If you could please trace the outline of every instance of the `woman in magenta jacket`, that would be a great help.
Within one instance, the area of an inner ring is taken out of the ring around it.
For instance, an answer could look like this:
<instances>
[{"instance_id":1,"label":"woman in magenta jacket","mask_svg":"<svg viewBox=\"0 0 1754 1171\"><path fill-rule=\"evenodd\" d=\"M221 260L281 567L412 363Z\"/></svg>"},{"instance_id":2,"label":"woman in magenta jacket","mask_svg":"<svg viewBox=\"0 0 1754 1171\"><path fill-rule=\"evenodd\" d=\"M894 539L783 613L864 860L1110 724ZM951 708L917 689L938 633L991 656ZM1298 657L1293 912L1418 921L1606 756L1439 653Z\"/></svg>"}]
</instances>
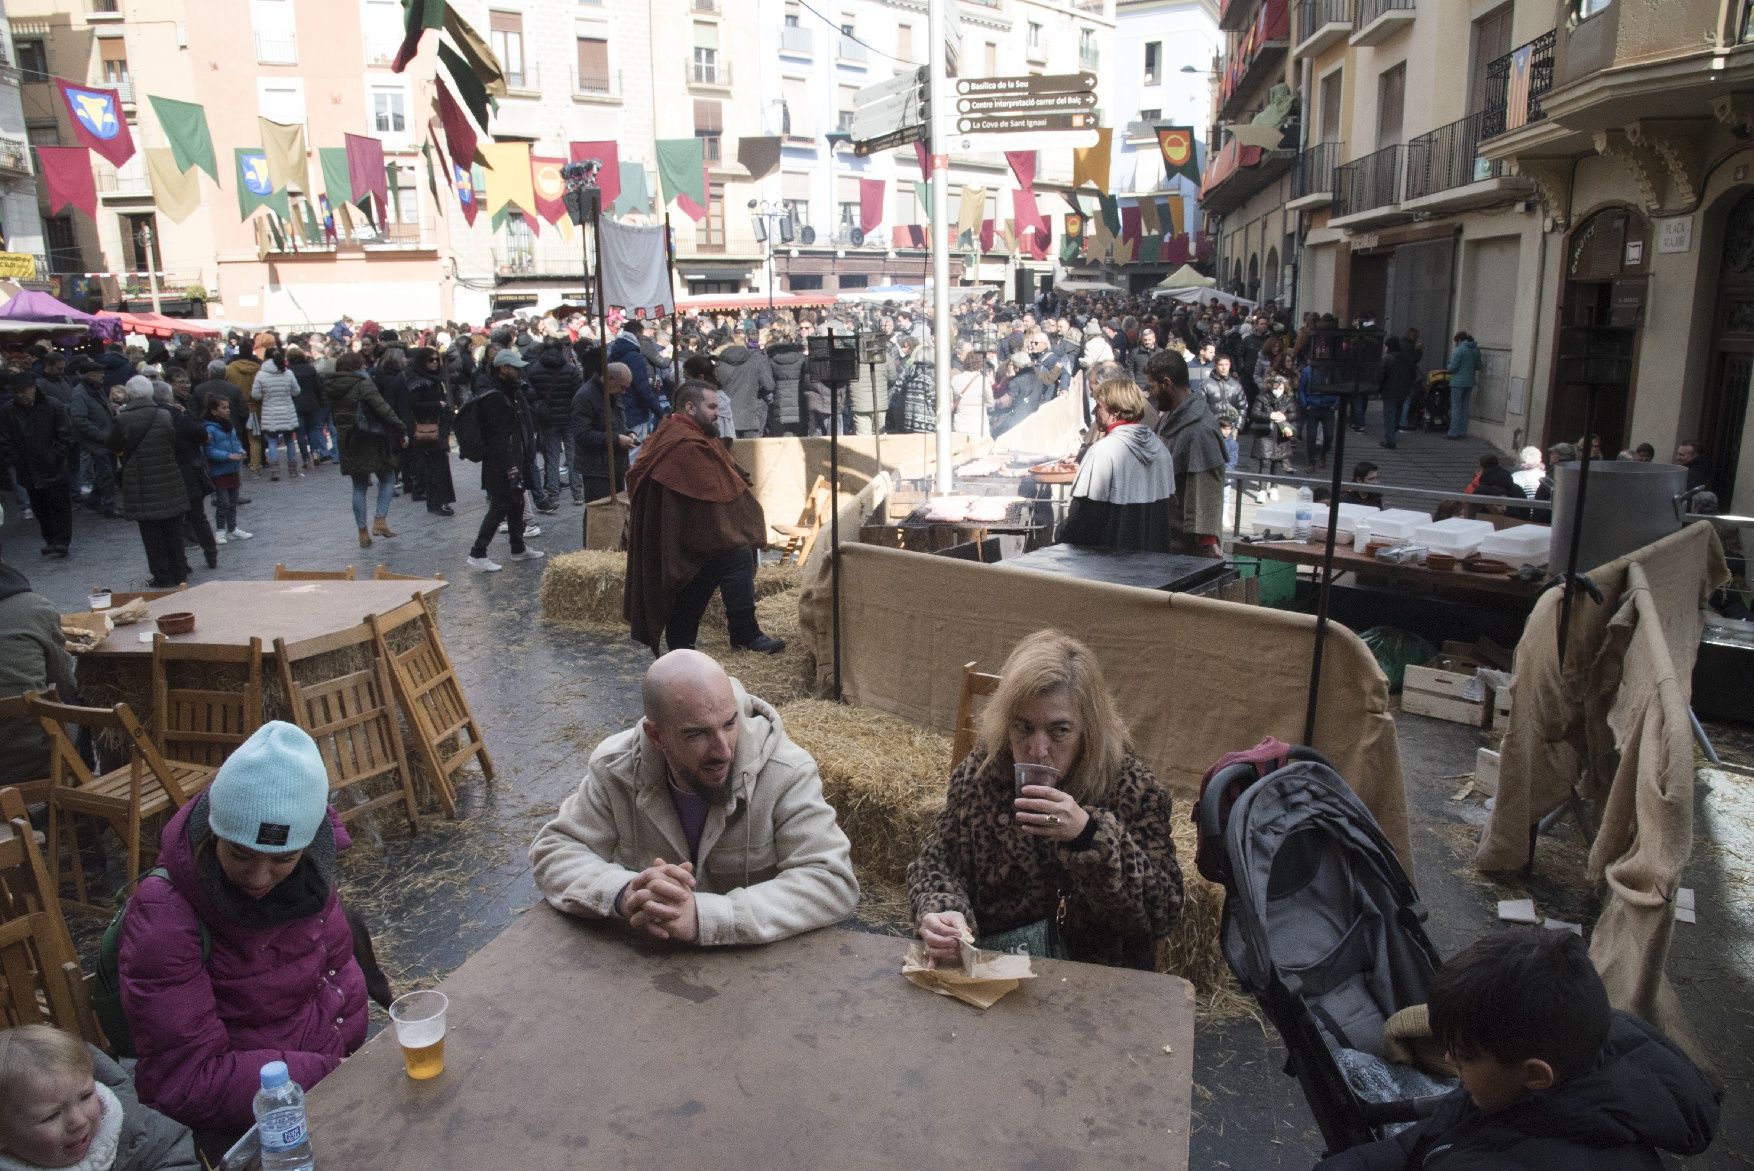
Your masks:
<instances>
[{"instance_id":1,"label":"woman in magenta jacket","mask_svg":"<svg viewBox=\"0 0 1754 1171\"><path fill-rule=\"evenodd\" d=\"M135 1076L142 1101L199 1132L204 1150L223 1136L235 1139L253 1123L251 1104L264 1063L285 1060L293 1079L308 1091L366 1040L367 988L336 889L336 854L349 840L327 807L328 777L315 743L302 729L276 720L263 726L223 764L211 786L176 813L162 833L159 861L169 878L148 877L139 884L125 915L119 957L121 995L139 1058Z\"/></svg>"}]
</instances>

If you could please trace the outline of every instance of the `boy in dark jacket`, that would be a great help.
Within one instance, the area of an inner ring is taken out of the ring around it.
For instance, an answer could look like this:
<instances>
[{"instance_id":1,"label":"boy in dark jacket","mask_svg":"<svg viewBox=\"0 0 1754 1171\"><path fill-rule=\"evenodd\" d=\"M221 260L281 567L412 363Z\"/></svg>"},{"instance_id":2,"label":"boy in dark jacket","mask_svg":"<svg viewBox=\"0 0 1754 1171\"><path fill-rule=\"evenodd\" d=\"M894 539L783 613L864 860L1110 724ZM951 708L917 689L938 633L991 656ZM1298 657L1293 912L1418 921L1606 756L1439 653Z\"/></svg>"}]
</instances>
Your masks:
<instances>
[{"instance_id":1,"label":"boy in dark jacket","mask_svg":"<svg viewBox=\"0 0 1754 1171\"><path fill-rule=\"evenodd\" d=\"M493 385L479 395L476 405L484 448L481 477L482 487L489 497L489 506L466 563L484 572L497 572L503 567L487 557L488 547L502 521L507 525L512 561L540 560L544 552L526 548L523 499L526 488L526 472L535 440L534 418L527 399L523 372L527 365L515 349L508 348L496 354L491 365Z\"/></svg>"},{"instance_id":2,"label":"boy in dark jacket","mask_svg":"<svg viewBox=\"0 0 1754 1171\"><path fill-rule=\"evenodd\" d=\"M1432 1031L1459 1069L1463 1087L1440 1100L1432 1116L1388 1139L1354 1148L1322 1162L1317 1171L1508 1171L1519 1168L1544 1171L1655 1171L1662 1166L1657 1149L1694 1156L1707 1148L1718 1123L1719 1095L1682 1053L1655 1029L1631 1014L1612 1010L1582 940L1569 932L1527 927L1482 937L1445 964L1433 985L1429 1006Z\"/></svg>"}]
</instances>

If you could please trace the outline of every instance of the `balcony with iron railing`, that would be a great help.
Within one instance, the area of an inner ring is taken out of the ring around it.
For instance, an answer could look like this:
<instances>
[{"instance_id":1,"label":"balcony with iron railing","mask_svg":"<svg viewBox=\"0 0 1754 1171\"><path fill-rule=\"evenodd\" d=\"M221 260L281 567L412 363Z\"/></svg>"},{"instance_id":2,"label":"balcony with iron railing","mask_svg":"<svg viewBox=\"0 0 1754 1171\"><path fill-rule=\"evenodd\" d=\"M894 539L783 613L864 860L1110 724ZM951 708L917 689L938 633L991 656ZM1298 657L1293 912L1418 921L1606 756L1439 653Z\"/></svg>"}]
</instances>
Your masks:
<instances>
[{"instance_id":1,"label":"balcony with iron railing","mask_svg":"<svg viewBox=\"0 0 1754 1171\"><path fill-rule=\"evenodd\" d=\"M1480 138L1484 140L1545 120L1542 98L1553 88L1556 33L1550 31L1489 63L1486 72L1485 106L1481 117Z\"/></svg>"},{"instance_id":2,"label":"balcony with iron railing","mask_svg":"<svg viewBox=\"0 0 1754 1171\"><path fill-rule=\"evenodd\" d=\"M1243 37L1235 40L1232 57L1222 64L1219 85L1218 104L1220 119L1234 122L1251 105L1253 97L1269 79L1277 76L1276 68L1281 65L1289 45L1290 27L1290 9L1288 0L1266 0L1260 5L1251 30Z\"/></svg>"},{"instance_id":3,"label":"balcony with iron railing","mask_svg":"<svg viewBox=\"0 0 1754 1171\"><path fill-rule=\"evenodd\" d=\"M1286 205L1287 209L1295 211L1321 208L1333 204L1339 191L1337 174L1344 147L1341 143L1329 142L1312 145L1299 153L1293 173L1292 198Z\"/></svg>"},{"instance_id":4,"label":"balcony with iron railing","mask_svg":"<svg viewBox=\"0 0 1754 1171\"><path fill-rule=\"evenodd\" d=\"M27 175L31 172L31 156L30 145L26 139L8 135L0 135L0 170Z\"/></svg>"},{"instance_id":5,"label":"balcony with iron railing","mask_svg":"<svg viewBox=\"0 0 1754 1171\"><path fill-rule=\"evenodd\" d=\"M621 93L620 74L615 72L582 72L575 66L572 75L574 97L583 100L619 100Z\"/></svg>"},{"instance_id":6,"label":"balcony with iron railing","mask_svg":"<svg viewBox=\"0 0 1754 1171\"><path fill-rule=\"evenodd\" d=\"M691 85L722 88L731 86L731 70L729 62L715 59L709 61L691 57L688 62L688 76Z\"/></svg>"},{"instance_id":7,"label":"balcony with iron railing","mask_svg":"<svg viewBox=\"0 0 1754 1171\"><path fill-rule=\"evenodd\" d=\"M1226 31L1242 31L1247 28L1254 9L1260 0L1223 0L1220 7L1220 28Z\"/></svg>"},{"instance_id":8,"label":"balcony with iron railing","mask_svg":"<svg viewBox=\"0 0 1754 1171\"><path fill-rule=\"evenodd\" d=\"M1413 139L1406 146L1404 198L1405 210L1420 213L1457 211L1514 198L1530 187L1529 181L1508 177L1505 162L1487 159L1478 152L1486 114L1483 110Z\"/></svg>"},{"instance_id":9,"label":"balcony with iron railing","mask_svg":"<svg viewBox=\"0 0 1754 1171\"><path fill-rule=\"evenodd\" d=\"M399 36L386 33L367 33L365 40L365 51L366 65L374 67L392 65L400 48L401 40Z\"/></svg>"},{"instance_id":10,"label":"balcony with iron railing","mask_svg":"<svg viewBox=\"0 0 1754 1171\"><path fill-rule=\"evenodd\" d=\"M1404 149L1397 143L1336 168L1337 191L1334 207L1335 215L1329 226L1362 226L1368 218L1373 222L1399 217Z\"/></svg>"},{"instance_id":11,"label":"balcony with iron railing","mask_svg":"<svg viewBox=\"0 0 1754 1171\"><path fill-rule=\"evenodd\" d=\"M94 178L94 186L99 194L126 197L152 196L152 190L149 178L143 166L137 167L125 166L120 172L106 167L100 168Z\"/></svg>"},{"instance_id":12,"label":"balcony with iron railing","mask_svg":"<svg viewBox=\"0 0 1754 1171\"><path fill-rule=\"evenodd\" d=\"M295 33L289 30L284 32L271 34L259 33L254 34L254 43L257 63L271 65L296 65L298 61L297 38Z\"/></svg>"},{"instance_id":13,"label":"balcony with iron railing","mask_svg":"<svg viewBox=\"0 0 1754 1171\"><path fill-rule=\"evenodd\" d=\"M781 30L780 49L782 53L798 55L812 55L814 51L814 33L812 29L791 25L784 25Z\"/></svg>"},{"instance_id":14,"label":"balcony with iron railing","mask_svg":"<svg viewBox=\"0 0 1754 1171\"><path fill-rule=\"evenodd\" d=\"M1350 35L1354 27L1355 0L1298 0L1293 53L1294 58L1314 57Z\"/></svg>"},{"instance_id":15,"label":"balcony with iron railing","mask_svg":"<svg viewBox=\"0 0 1754 1171\"><path fill-rule=\"evenodd\" d=\"M1284 176L1295 164L1298 152L1288 149L1266 149L1242 144L1235 137L1229 137L1222 147L1209 155L1208 165L1202 179L1199 204L1208 214L1221 215L1237 207Z\"/></svg>"},{"instance_id":16,"label":"balcony with iron railing","mask_svg":"<svg viewBox=\"0 0 1754 1171\"><path fill-rule=\"evenodd\" d=\"M120 19L123 15L121 0L88 0L86 11L88 20L102 21Z\"/></svg>"},{"instance_id":17,"label":"balcony with iron railing","mask_svg":"<svg viewBox=\"0 0 1754 1171\"><path fill-rule=\"evenodd\" d=\"M555 277L581 279L586 275L580 248L560 246L550 246L534 240L504 244L492 250L495 277L502 281L530 278Z\"/></svg>"},{"instance_id":18,"label":"balcony with iron railing","mask_svg":"<svg viewBox=\"0 0 1754 1171\"><path fill-rule=\"evenodd\" d=\"M1417 16L1417 0L1358 0L1354 18L1355 31L1350 38L1350 44L1355 47L1373 46L1382 43L1410 25Z\"/></svg>"}]
</instances>

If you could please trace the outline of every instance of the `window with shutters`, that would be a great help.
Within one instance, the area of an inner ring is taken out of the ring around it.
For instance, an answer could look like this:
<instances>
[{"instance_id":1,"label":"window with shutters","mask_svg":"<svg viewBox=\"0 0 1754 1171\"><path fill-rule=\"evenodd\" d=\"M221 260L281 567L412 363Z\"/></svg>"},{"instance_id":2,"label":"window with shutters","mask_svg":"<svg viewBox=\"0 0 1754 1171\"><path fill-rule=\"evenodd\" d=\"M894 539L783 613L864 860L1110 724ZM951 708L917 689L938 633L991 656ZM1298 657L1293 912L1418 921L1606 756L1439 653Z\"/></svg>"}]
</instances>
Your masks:
<instances>
[{"instance_id":1,"label":"window with shutters","mask_svg":"<svg viewBox=\"0 0 1754 1171\"><path fill-rule=\"evenodd\" d=\"M1513 5L1507 4L1501 8L1474 22L1471 30L1470 85L1467 112L1471 114L1481 112L1486 108L1488 91L1487 69L1492 62L1508 54L1511 50Z\"/></svg>"},{"instance_id":2,"label":"window with shutters","mask_svg":"<svg viewBox=\"0 0 1754 1171\"><path fill-rule=\"evenodd\" d=\"M841 85L838 89L837 112L837 129L844 133L850 132L853 126L856 101L857 87Z\"/></svg>"},{"instance_id":3,"label":"window with shutters","mask_svg":"<svg viewBox=\"0 0 1754 1171\"><path fill-rule=\"evenodd\" d=\"M1320 143L1336 143L1340 141L1341 110L1343 70L1336 70L1321 78L1319 85L1320 121Z\"/></svg>"},{"instance_id":4,"label":"window with shutters","mask_svg":"<svg viewBox=\"0 0 1754 1171\"><path fill-rule=\"evenodd\" d=\"M726 245L725 210L725 186L723 182L713 182L708 185L707 193L708 197L706 214L699 224L697 234L697 244L702 251L724 252Z\"/></svg>"},{"instance_id":5,"label":"window with shutters","mask_svg":"<svg viewBox=\"0 0 1754 1171\"><path fill-rule=\"evenodd\" d=\"M1377 146L1379 150L1401 144L1406 74L1405 62L1382 73L1379 79L1377 134Z\"/></svg>"},{"instance_id":6,"label":"window with shutters","mask_svg":"<svg viewBox=\"0 0 1754 1171\"><path fill-rule=\"evenodd\" d=\"M721 70L718 54L718 25L706 23L694 23L694 32L691 80L696 84L717 85L728 83L728 69Z\"/></svg>"},{"instance_id":7,"label":"window with shutters","mask_svg":"<svg viewBox=\"0 0 1754 1171\"><path fill-rule=\"evenodd\" d=\"M151 213L132 213L118 216L122 230L121 234L125 251L125 261L130 272L147 272L149 262L153 271L163 272L155 215Z\"/></svg>"},{"instance_id":8,"label":"window with shutters","mask_svg":"<svg viewBox=\"0 0 1754 1171\"><path fill-rule=\"evenodd\" d=\"M489 12L490 46L500 62L508 87L523 89L526 85L526 68L524 48L523 18L521 13L493 10Z\"/></svg>"},{"instance_id":9,"label":"window with shutters","mask_svg":"<svg viewBox=\"0 0 1754 1171\"><path fill-rule=\"evenodd\" d=\"M133 101L126 45L122 38L105 38L98 39L102 84L118 90L120 99L126 102Z\"/></svg>"},{"instance_id":10,"label":"window with shutters","mask_svg":"<svg viewBox=\"0 0 1754 1171\"><path fill-rule=\"evenodd\" d=\"M723 128L722 103L716 100L697 99L693 102L694 114L695 136L702 141L705 161L710 165L722 162L721 147Z\"/></svg>"},{"instance_id":11,"label":"window with shutters","mask_svg":"<svg viewBox=\"0 0 1754 1171\"><path fill-rule=\"evenodd\" d=\"M790 213L796 226L801 228L811 223L810 205L811 187L811 177L808 173L784 172L781 177L782 207Z\"/></svg>"},{"instance_id":12,"label":"window with shutters","mask_svg":"<svg viewBox=\"0 0 1754 1171\"><path fill-rule=\"evenodd\" d=\"M608 55L608 40L597 37L577 36L576 84L575 93L606 94L611 90Z\"/></svg>"},{"instance_id":13,"label":"window with shutters","mask_svg":"<svg viewBox=\"0 0 1754 1171\"><path fill-rule=\"evenodd\" d=\"M45 231L45 242L50 271L56 273L78 273L84 270L82 254L70 213L42 218Z\"/></svg>"},{"instance_id":14,"label":"window with shutters","mask_svg":"<svg viewBox=\"0 0 1754 1171\"><path fill-rule=\"evenodd\" d=\"M405 95L400 87L374 86L372 90L374 128L378 136L400 137L405 136L407 129Z\"/></svg>"},{"instance_id":15,"label":"window with shutters","mask_svg":"<svg viewBox=\"0 0 1754 1171\"><path fill-rule=\"evenodd\" d=\"M47 63L46 45L42 39L16 39L15 46L18 66L23 83L44 82L50 78Z\"/></svg>"}]
</instances>

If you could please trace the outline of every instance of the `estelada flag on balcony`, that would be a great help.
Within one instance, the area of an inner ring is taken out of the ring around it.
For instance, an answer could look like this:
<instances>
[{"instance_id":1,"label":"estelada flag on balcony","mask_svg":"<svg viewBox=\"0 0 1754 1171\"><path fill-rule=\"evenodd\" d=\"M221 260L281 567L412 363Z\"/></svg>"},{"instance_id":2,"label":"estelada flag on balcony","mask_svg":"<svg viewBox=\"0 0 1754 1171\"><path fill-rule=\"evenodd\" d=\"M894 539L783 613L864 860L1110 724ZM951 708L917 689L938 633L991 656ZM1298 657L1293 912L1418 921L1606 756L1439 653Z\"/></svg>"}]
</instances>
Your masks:
<instances>
[{"instance_id":1,"label":"estelada flag on balcony","mask_svg":"<svg viewBox=\"0 0 1754 1171\"><path fill-rule=\"evenodd\" d=\"M195 166L202 167L217 184L219 177L215 152L203 105L149 95L147 96L172 151L178 171L186 171Z\"/></svg>"},{"instance_id":2,"label":"estelada flag on balcony","mask_svg":"<svg viewBox=\"0 0 1754 1171\"><path fill-rule=\"evenodd\" d=\"M1505 130L1515 129L1526 125L1528 118L1533 48L1532 44L1525 44L1512 53L1506 97Z\"/></svg>"},{"instance_id":3,"label":"estelada flag on balcony","mask_svg":"<svg viewBox=\"0 0 1754 1171\"><path fill-rule=\"evenodd\" d=\"M144 154L156 210L175 223L183 223L200 205L198 173L194 168L181 169L177 166L174 151L168 147L145 148Z\"/></svg>"},{"instance_id":4,"label":"estelada flag on balcony","mask_svg":"<svg viewBox=\"0 0 1754 1171\"><path fill-rule=\"evenodd\" d=\"M119 168L135 153L135 147L122 112L121 103L116 90L76 84L61 78L54 78L55 83L67 105L77 141Z\"/></svg>"},{"instance_id":5,"label":"estelada flag on balcony","mask_svg":"<svg viewBox=\"0 0 1754 1171\"><path fill-rule=\"evenodd\" d=\"M98 204L91 162L91 150L82 146L55 147L43 146L36 149L45 185L49 214L53 216L70 207L80 210L95 221Z\"/></svg>"},{"instance_id":6,"label":"estelada flag on balcony","mask_svg":"<svg viewBox=\"0 0 1754 1171\"><path fill-rule=\"evenodd\" d=\"M259 147L233 148L238 188L237 194L240 218L246 221L252 218L259 209L266 207L283 218L290 217L290 207L285 191L275 189L270 177L265 152Z\"/></svg>"},{"instance_id":7,"label":"estelada flag on balcony","mask_svg":"<svg viewBox=\"0 0 1754 1171\"><path fill-rule=\"evenodd\" d=\"M569 141L569 158L570 162L597 161L601 168L596 178L603 207L609 208L616 204L622 189L621 172L617 142L613 140Z\"/></svg>"},{"instance_id":8,"label":"estelada flag on balcony","mask_svg":"<svg viewBox=\"0 0 1754 1171\"><path fill-rule=\"evenodd\" d=\"M1181 174L1197 185L1200 181L1193 127L1166 125L1155 127L1161 154L1164 162L1166 180Z\"/></svg>"},{"instance_id":9,"label":"estelada flag on balcony","mask_svg":"<svg viewBox=\"0 0 1754 1171\"><path fill-rule=\"evenodd\" d=\"M535 213L548 223L558 225L563 220L570 221L565 205L564 197L566 186L562 171L566 161L562 158L530 155L532 189L535 201Z\"/></svg>"}]
</instances>

